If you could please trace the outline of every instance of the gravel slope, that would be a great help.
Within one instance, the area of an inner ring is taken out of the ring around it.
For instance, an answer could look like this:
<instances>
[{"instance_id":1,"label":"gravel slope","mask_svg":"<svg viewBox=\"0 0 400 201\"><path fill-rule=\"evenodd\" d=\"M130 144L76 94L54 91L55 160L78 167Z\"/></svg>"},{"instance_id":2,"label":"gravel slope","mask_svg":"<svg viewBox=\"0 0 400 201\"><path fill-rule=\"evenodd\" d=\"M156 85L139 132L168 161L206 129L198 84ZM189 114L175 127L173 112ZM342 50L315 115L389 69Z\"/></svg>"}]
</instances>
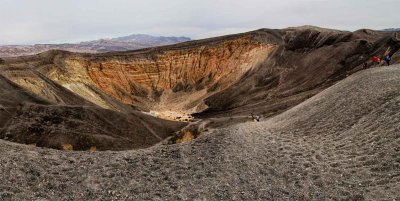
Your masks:
<instances>
[{"instance_id":1,"label":"gravel slope","mask_svg":"<svg viewBox=\"0 0 400 201\"><path fill-rule=\"evenodd\" d=\"M400 65L363 71L351 76L295 107L273 118L260 122L244 123L222 129L212 130L194 141L178 145L158 145L147 149L117 152L67 152L26 146L0 140L0 172L0 200L399 200L400 178Z\"/></svg>"}]
</instances>

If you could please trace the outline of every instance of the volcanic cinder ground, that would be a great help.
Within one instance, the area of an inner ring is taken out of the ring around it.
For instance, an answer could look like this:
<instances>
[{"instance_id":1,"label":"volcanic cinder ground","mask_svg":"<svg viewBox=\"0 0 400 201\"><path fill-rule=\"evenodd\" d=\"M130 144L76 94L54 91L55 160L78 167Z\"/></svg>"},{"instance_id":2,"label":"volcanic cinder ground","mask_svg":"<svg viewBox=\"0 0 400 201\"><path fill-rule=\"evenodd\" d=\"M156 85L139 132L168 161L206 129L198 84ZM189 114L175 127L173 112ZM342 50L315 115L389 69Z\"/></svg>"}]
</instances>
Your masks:
<instances>
[{"instance_id":1,"label":"volcanic cinder ground","mask_svg":"<svg viewBox=\"0 0 400 201\"><path fill-rule=\"evenodd\" d=\"M0 200L400 200L400 93L399 36L395 33L366 30L347 32L310 27L300 27L280 30L263 29L252 32L135 51L94 54L86 54L61 51L51 51L37 55L4 59L0 67L0 148L2 155L0 159ZM392 66L374 65L369 61L373 55L393 54Z\"/></svg>"}]
</instances>

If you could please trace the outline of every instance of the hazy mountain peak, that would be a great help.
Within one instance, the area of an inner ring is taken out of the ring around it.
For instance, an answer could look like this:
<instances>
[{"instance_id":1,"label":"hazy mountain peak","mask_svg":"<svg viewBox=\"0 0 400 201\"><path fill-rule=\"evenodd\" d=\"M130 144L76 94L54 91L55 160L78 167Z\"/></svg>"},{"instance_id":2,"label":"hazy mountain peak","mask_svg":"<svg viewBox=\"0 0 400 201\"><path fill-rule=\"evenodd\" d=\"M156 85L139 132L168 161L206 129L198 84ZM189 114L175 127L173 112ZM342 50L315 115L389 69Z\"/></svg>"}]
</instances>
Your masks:
<instances>
[{"instance_id":1,"label":"hazy mountain peak","mask_svg":"<svg viewBox=\"0 0 400 201\"><path fill-rule=\"evenodd\" d=\"M172 36L168 37L164 36L155 36L144 34L132 34L130 35L121 37L113 38L110 40L117 41L125 41L129 42L133 41L148 42L176 42L174 43L179 42L187 41L191 40L191 38L185 37L178 37Z\"/></svg>"},{"instance_id":2,"label":"hazy mountain peak","mask_svg":"<svg viewBox=\"0 0 400 201\"><path fill-rule=\"evenodd\" d=\"M40 53L45 51L54 49L65 50L75 52L85 52L92 53L101 52L124 51L158 46L169 45L188 41L192 39L187 37L161 36L155 36L143 34L132 34L127 36L112 38L105 38L96 40L80 42L80 43L52 44L46 44L26 45L22 46L18 45L0 46L0 57L10 57L15 56L30 55Z\"/></svg>"},{"instance_id":3,"label":"hazy mountain peak","mask_svg":"<svg viewBox=\"0 0 400 201\"><path fill-rule=\"evenodd\" d=\"M386 28L388 29L383 29L383 31L394 32L399 32L400 30L400 28Z\"/></svg>"}]
</instances>

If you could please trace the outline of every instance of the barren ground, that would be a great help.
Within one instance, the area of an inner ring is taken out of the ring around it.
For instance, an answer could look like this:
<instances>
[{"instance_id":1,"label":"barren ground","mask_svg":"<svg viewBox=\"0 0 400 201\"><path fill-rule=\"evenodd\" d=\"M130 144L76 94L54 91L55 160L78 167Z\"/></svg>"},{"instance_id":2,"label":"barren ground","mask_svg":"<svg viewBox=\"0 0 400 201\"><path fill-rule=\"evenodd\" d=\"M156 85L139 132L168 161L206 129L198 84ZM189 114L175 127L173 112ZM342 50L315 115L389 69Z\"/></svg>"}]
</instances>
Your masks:
<instances>
[{"instance_id":1,"label":"barren ground","mask_svg":"<svg viewBox=\"0 0 400 201\"><path fill-rule=\"evenodd\" d=\"M356 73L297 106L277 116L261 122L242 123L224 128L212 130L193 141L177 145L166 145L160 144L146 149L116 152L68 152L17 144L0 140L0 172L0 196L2 200L172 200L362 200L399 200L400 182L400 66L394 66L367 70Z\"/></svg>"}]
</instances>

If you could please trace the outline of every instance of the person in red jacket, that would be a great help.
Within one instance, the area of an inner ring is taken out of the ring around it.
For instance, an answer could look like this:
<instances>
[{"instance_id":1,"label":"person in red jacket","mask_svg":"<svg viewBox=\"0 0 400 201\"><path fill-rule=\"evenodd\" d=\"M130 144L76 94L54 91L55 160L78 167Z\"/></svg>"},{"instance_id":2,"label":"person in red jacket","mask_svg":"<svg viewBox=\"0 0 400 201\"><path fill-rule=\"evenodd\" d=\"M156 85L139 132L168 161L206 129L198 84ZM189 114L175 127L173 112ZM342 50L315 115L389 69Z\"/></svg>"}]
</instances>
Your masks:
<instances>
[{"instance_id":1,"label":"person in red jacket","mask_svg":"<svg viewBox=\"0 0 400 201\"><path fill-rule=\"evenodd\" d=\"M372 59L373 64L378 65L379 65L381 61L380 57L374 56Z\"/></svg>"},{"instance_id":2,"label":"person in red jacket","mask_svg":"<svg viewBox=\"0 0 400 201\"><path fill-rule=\"evenodd\" d=\"M377 62L377 58L378 57L374 56L373 55L372 60L373 65L375 65Z\"/></svg>"}]
</instances>

